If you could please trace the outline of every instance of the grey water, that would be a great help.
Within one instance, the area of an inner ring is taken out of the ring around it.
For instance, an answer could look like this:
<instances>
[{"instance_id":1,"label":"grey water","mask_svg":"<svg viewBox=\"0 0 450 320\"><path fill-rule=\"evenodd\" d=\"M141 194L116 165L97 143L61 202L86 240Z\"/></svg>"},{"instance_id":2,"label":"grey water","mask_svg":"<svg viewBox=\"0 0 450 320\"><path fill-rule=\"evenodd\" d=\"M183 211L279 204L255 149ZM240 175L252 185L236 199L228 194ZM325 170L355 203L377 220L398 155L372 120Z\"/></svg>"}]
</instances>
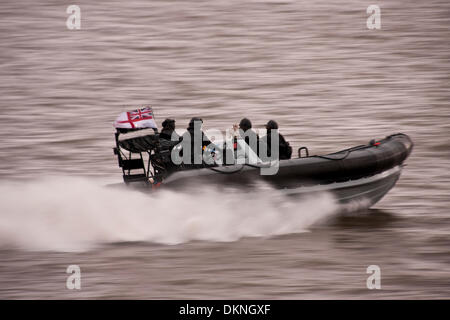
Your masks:
<instances>
[{"instance_id":1,"label":"grey water","mask_svg":"<svg viewBox=\"0 0 450 320\"><path fill-rule=\"evenodd\" d=\"M446 1L376 1L381 9L381 30L366 28L368 1L307 0L111 1L75 1L81 10L81 30L69 30L66 26L68 4L53 0L0 1L0 299L115 299L422 299L450 298L450 86L450 3ZM295 149L306 145L312 154L322 154L361 144L399 131L410 135L416 145L395 188L370 210L336 213L334 201L327 195L301 200L285 198L274 190L243 194L224 188L199 188L196 195L163 191L154 195L104 187L122 179L112 149L114 142L112 122L119 113L143 104L152 105L158 125L167 117L176 119L177 128L184 129L192 116L202 116L205 129L227 129L246 115L259 129L271 118L279 122L281 132ZM68 265L79 265L81 272L81 290L69 290L66 286ZM366 285L369 265L378 265L381 271L381 289L369 290Z\"/></svg>"}]
</instances>

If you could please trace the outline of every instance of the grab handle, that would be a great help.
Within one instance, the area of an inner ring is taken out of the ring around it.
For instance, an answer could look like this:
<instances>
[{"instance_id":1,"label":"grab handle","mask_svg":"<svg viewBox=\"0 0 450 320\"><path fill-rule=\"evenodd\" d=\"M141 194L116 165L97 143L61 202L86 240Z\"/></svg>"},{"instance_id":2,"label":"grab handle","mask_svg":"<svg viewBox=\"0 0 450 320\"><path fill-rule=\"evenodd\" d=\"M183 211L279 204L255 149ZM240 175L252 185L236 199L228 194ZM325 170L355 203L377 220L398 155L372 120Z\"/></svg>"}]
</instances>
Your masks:
<instances>
[{"instance_id":1,"label":"grab handle","mask_svg":"<svg viewBox=\"0 0 450 320\"><path fill-rule=\"evenodd\" d=\"M298 150L298 157L301 158L302 158L302 150L305 150L306 156L307 157L309 157L309 151L307 147L300 147Z\"/></svg>"}]
</instances>

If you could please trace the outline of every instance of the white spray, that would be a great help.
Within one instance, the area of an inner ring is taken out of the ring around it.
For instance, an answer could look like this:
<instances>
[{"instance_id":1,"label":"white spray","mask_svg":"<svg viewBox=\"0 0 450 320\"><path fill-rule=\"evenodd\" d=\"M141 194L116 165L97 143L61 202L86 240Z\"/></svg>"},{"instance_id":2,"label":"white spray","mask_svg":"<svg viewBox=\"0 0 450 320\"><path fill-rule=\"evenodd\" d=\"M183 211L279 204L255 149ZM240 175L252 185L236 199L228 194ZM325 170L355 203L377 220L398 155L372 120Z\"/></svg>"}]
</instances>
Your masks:
<instances>
[{"instance_id":1,"label":"white spray","mask_svg":"<svg viewBox=\"0 0 450 320\"><path fill-rule=\"evenodd\" d=\"M327 194L318 195L312 198L295 201L282 195L275 190L261 191L254 193L225 193L216 189L201 188L195 195L162 190L151 195L131 190L108 188L98 181L90 179L72 178L52 178L23 183L0 183L0 247L17 247L28 250L82 251L103 243L130 241L144 241L165 244L178 244L193 240L218 241L234 241L244 237L270 236L306 231L309 226L333 214L336 208L333 198Z\"/></svg>"}]
</instances>

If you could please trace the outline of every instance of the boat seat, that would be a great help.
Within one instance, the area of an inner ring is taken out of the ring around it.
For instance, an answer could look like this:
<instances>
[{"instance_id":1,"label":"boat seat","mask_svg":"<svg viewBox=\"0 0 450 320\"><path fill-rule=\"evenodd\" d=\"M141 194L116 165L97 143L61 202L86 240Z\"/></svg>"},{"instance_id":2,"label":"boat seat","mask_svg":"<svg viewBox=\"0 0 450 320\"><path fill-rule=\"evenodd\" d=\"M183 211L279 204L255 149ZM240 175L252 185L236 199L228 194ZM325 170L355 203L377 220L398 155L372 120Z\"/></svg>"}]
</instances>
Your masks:
<instances>
[{"instance_id":1,"label":"boat seat","mask_svg":"<svg viewBox=\"0 0 450 320\"><path fill-rule=\"evenodd\" d=\"M148 182L147 177L145 174L135 174L133 175L123 175L124 182L126 183L133 182L144 181Z\"/></svg>"},{"instance_id":2,"label":"boat seat","mask_svg":"<svg viewBox=\"0 0 450 320\"><path fill-rule=\"evenodd\" d=\"M122 166L123 170L129 170L127 171L138 169L144 169L145 171L145 166L143 161L142 158L138 158L140 159L136 159L122 160Z\"/></svg>"}]
</instances>

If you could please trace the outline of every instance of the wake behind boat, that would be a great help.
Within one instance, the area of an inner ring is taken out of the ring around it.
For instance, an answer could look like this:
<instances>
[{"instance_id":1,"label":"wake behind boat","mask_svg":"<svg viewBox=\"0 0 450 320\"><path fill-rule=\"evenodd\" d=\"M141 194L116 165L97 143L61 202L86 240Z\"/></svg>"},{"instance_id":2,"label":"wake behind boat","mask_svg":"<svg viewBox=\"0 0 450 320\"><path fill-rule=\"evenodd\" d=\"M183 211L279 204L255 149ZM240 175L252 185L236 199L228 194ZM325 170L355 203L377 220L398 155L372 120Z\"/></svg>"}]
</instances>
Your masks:
<instances>
[{"instance_id":1,"label":"wake behind boat","mask_svg":"<svg viewBox=\"0 0 450 320\"><path fill-rule=\"evenodd\" d=\"M265 183L292 196L299 196L323 191L330 192L342 203L346 203L356 201L366 207L370 207L381 199L395 184L399 178L405 161L412 151L413 143L407 135L400 133L391 135L379 141L372 140L366 145L362 145L325 155L309 155L308 149L303 147L298 150L298 158L276 161L277 170L275 174L261 174L262 170L275 166L273 162L262 161L243 139L235 138L231 141L216 140L208 146L207 151L213 154L219 150L224 150L221 157L215 156L213 164L196 166L180 164L174 166L171 155L181 146L175 142L161 139L154 123L150 129L118 130L115 137L116 143L114 150L123 173L125 184L153 190L161 188L168 188L172 189L187 188L198 185L209 185L230 186L252 191L258 183ZM231 154L232 163L223 160L225 154ZM245 159L240 158L237 154L243 154ZM301 151L305 151L303 157Z\"/></svg>"}]
</instances>

